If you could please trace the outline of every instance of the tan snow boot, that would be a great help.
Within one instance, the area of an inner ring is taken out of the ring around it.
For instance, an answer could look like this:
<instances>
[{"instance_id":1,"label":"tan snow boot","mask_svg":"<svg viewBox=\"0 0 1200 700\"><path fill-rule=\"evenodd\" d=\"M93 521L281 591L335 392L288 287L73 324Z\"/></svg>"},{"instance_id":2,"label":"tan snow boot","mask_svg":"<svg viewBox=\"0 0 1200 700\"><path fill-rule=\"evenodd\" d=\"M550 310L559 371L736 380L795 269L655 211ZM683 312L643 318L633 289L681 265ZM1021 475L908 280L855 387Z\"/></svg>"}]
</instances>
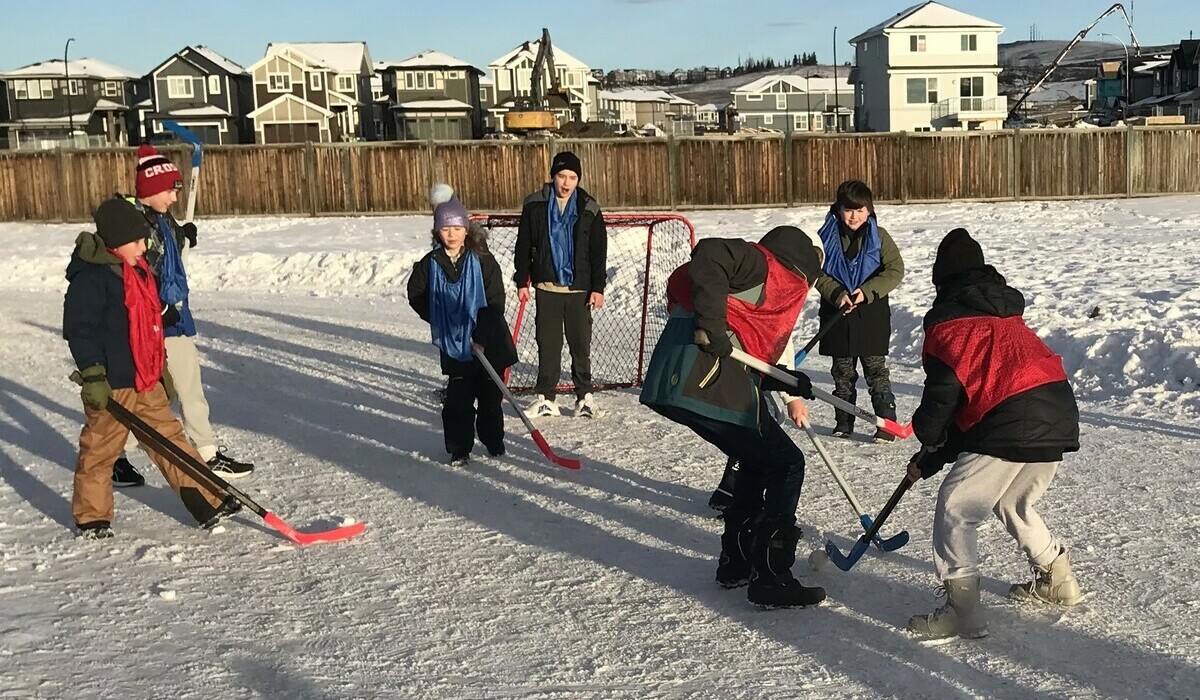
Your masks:
<instances>
[{"instance_id":1,"label":"tan snow boot","mask_svg":"<svg viewBox=\"0 0 1200 700\"><path fill-rule=\"evenodd\" d=\"M986 615L980 601L980 580L978 576L944 580L938 595L945 593L948 601L931 614L914 616L909 620L908 629L914 633L935 638L941 638L957 636L970 639L982 638L988 635Z\"/></svg>"},{"instance_id":2,"label":"tan snow boot","mask_svg":"<svg viewBox=\"0 0 1200 700\"><path fill-rule=\"evenodd\" d=\"M1034 575L1033 580L1023 583L1013 584L1010 589L1010 596L1017 600L1045 602L1063 606L1074 606L1082 600L1082 594L1076 578L1071 569L1069 555L1064 549L1046 569L1032 563L1030 568Z\"/></svg>"}]
</instances>

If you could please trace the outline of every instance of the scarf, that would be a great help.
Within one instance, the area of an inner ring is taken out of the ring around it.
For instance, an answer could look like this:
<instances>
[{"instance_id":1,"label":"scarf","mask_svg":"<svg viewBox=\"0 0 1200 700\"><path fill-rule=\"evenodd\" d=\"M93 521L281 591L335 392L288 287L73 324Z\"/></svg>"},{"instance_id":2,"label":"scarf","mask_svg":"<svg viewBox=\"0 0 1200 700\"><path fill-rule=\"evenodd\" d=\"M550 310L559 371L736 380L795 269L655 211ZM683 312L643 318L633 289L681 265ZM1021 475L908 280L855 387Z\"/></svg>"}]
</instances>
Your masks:
<instances>
[{"instance_id":1,"label":"scarf","mask_svg":"<svg viewBox=\"0 0 1200 700\"><path fill-rule=\"evenodd\" d=\"M472 251L463 250L464 259L461 275L457 281L451 282L433 255L429 257L430 273L430 321L433 344L452 359L462 362L473 361L472 337L474 333L479 310L487 306L482 270L478 258Z\"/></svg>"},{"instance_id":2,"label":"scarf","mask_svg":"<svg viewBox=\"0 0 1200 700\"><path fill-rule=\"evenodd\" d=\"M155 213L156 221L163 240L163 253L159 275L159 293L163 302L174 305L187 301L189 290L180 252L170 223L164 215Z\"/></svg>"},{"instance_id":3,"label":"scarf","mask_svg":"<svg viewBox=\"0 0 1200 700\"><path fill-rule=\"evenodd\" d=\"M868 218L867 223L868 229L861 245L859 253L852 259L848 259L841 245L840 230L840 221L835 207L831 208L819 232L825 253L824 272L839 282L846 290L851 292L858 288L881 267L881 244L876 216L872 213Z\"/></svg>"},{"instance_id":4,"label":"scarf","mask_svg":"<svg viewBox=\"0 0 1200 700\"><path fill-rule=\"evenodd\" d=\"M160 311L162 307L151 270L144 258L139 258L135 266L125 263L123 269L124 301L128 317L129 343L135 371L135 390L140 393L150 391L161 378L165 362L165 344Z\"/></svg>"},{"instance_id":5,"label":"scarf","mask_svg":"<svg viewBox=\"0 0 1200 700\"><path fill-rule=\"evenodd\" d=\"M560 213L556 199L552 196L548 204L548 215L549 237L557 284L569 288L574 281L574 227L578 218L577 205L578 190L572 192L564 209Z\"/></svg>"}]
</instances>

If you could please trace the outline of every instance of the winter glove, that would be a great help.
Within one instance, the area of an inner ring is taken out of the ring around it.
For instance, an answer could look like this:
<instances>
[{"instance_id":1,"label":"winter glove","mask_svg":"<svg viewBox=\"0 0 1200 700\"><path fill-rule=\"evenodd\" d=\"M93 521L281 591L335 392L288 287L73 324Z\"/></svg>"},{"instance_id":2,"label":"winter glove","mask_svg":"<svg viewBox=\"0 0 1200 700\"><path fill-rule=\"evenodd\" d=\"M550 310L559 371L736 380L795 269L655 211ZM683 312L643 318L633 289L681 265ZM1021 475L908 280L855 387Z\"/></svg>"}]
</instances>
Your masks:
<instances>
[{"instance_id":1,"label":"winter glove","mask_svg":"<svg viewBox=\"0 0 1200 700\"><path fill-rule=\"evenodd\" d=\"M945 464L940 455L940 450L929 448L923 448L922 450L914 454L910 460L910 464L914 464L919 471L922 479L928 479L940 472Z\"/></svg>"},{"instance_id":2,"label":"winter glove","mask_svg":"<svg viewBox=\"0 0 1200 700\"><path fill-rule=\"evenodd\" d=\"M81 385L81 399L85 407L104 411L112 395L112 389L107 379L106 368L102 365L97 364L89 367L80 372L76 372L72 375L72 379Z\"/></svg>"},{"instance_id":3,"label":"winter glove","mask_svg":"<svg viewBox=\"0 0 1200 700\"><path fill-rule=\"evenodd\" d=\"M810 378L804 373L798 370L793 370L781 365L775 365L778 369L790 375L796 379L796 385L792 386L770 375L764 375L760 384L760 389L765 392L774 391L781 392L806 399L813 399L814 395Z\"/></svg>"},{"instance_id":4,"label":"winter glove","mask_svg":"<svg viewBox=\"0 0 1200 700\"><path fill-rule=\"evenodd\" d=\"M696 329L694 336L694 343L705 353L719 357L729 357L732 353L732 345L726 333L720 333L710 336L708 332L703 329Z\"/></svg>"},{"instance_id":5,"label":"winter glove","mask_svg":"<svg viewBox=\"0 0 1200 700\"><path fill-rule=\"evenodd\" d=\"M180 229L185 238L188 242L188 248L194 248L197 244L197 228L195 224L191 222L182 225Z\"/></svg>"},{"instance_id":6,"label":"winter glove","mask_svg":"<svg viewBox=\"0 0 1200 700\"><path fill-rule=\"evenodd\" d=\"M180 313L175 306L165 304L162 313L162 324L164 329L173 327L179 323L181 319Z\"/></svg>"}]
</instances>

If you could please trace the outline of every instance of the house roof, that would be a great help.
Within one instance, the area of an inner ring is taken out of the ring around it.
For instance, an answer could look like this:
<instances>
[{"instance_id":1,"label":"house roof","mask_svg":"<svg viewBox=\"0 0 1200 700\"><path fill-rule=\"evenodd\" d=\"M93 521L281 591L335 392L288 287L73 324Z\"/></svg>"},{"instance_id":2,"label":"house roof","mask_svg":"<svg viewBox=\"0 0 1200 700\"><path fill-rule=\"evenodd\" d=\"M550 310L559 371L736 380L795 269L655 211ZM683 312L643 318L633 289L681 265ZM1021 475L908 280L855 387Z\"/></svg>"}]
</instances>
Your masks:
<instances>
[{"instance_id":1,"label":"house roof","mask_svg":"<svg viewBox=\"0 0 1200 700\"><path fill-rule=\"evenodd\" d=\"M524 42L487 65L491 68L505 68L523 58L528 58L531 62L535 60L540 46L540 40ZM555 64L571 69L588 69L587 65L556 45L553 45Z\"/></svg>"},{"instance_id":2,"label":"house roof","mask_svg":"<svg viewBox=\"0 0 1200 700\"><path fill-rule=\"evenodd\" d=\"M231 116L229 112L213 105L205 105L201 106L175 109L165 113L165 116L188 117L204 117L208 116L223 117L227 117Z\"/></svg>"},{"instance_id":3,"label":"house roof","mask_svg":"<svg viewBox=\"0 0 1200 700\"><path fill-rule=\"evenodd\" d=\"M116 110L127 110L128 108L126 105L106 99L102 98L97 101L97 102L92 111L99 110L105 110L109 111Z\"/></svg>"},{"instance_id":4,"label":"house roof","mask_svg":"<svg viewBox=\"0 0 1200 700\"><path fill-rule=\"evenodd\" d=\"M320 106L302 99L290 93L286 93L264 104L247 115L249 118L258 118L261 114L274 107L282 101L289 101L297 103L318 112L327 118L332 116L333 112Z\"/></svg>"},{"instance_id":5,"label":"house roof","mask_svg":"<svg viewBox=\"0 0 1200 700\"><path fill-rule=\"evenodd\" d=\"M494 85L494 80L490 77L486 76L480 77L479 81L480 87L487 86L489 87Z\"/></svg>"},{"instance_id":6,"label":"house roof","mask_svg":"<svg viewBox=\"0 0 1200 700\"><path fill-rule=\"evenodd\" d=\"M398 62L387 63L384 67L397 68L436 67L457 68L466 68L481 74L485 73L466 61L445 53L434 50L425 50Z\"/></svg>"},{"instance_id":7,"label":"house roof","mask_svg":"<svg viewBox=\"0 0 1200 700\"><path fill-rule=\"evenodd\" d=\"M369 71L372 64L365 42L300 42L296 43L269 43L267 49L266 55L276 54L290 49L308 58L317 66L339 73L360 73L365 63Z\"/></svg>"},{"instance_id":8,"label":"house roof","mask_svg":"<svg viewBox=\"0 0 1200 700\"><path fill-rule=\"evenodd\" d=\"M1168 65L1170 63L1169 59L1156 59L1143 62L1141 65L1136 65L1133 70L1136 73L1150 73L1161 67Z\"/></svg>"},{"instance_id":9,"label":"house roof","mask_svg":"<svg viewBox=\"0 0 1200 700\"><path fill-rule=\"evenodd\" d=\"M470 110L471 106L458 100L452 99L439 99L435 100L418 100L402 103L393 107L393 109L414 110Z\"/></svg>"},{"instance_id":10,"label":"house roof","mask_svg":"<svg viewBox=\"0 0 1200 700\"><path fill-rule=\"evenodd\" d=\"M11 78L65 77L67 72L64 68L69 68L69 73L72 78L88 78L110 80L135 79L129 71L92 58L73 59L66 65L60 58L28 65L5 73L0 73L0 77Z\"/></svg>"},{"instance_id":11,"label":"house roof","mask_svg":"<svg viewBox=\"0 0 1200 700\"><path fill-rule=\"evenodd\" d=\"M671 104L696 104L689 100L669 93L663 90L635 89L625 89L623 90L609 91L603 90L598 93L599 99L634 102L655 102Z\"/></svg>"},{"instance_id":12,"label":"house roof","mask_svg":"<svg viewBox=\"0 0 1200 700\"><path fill-rule=\"evenodd\" d=\"M932 0L928 0L903 10L892 17L870 28L848 41L854 44L884 33L890 29L953 27L992 28L1003 29L1002 25L955 9Z\"/></svg>"},{"instance_id":13,"label":"house roof","mask_svg":"<svg viewBox=\"0 0 1200 700\"><path fill-rule=\"evenodd\" d=\"M40 126L67 125L73 122L78 126L86 124L92 116L92 111L79 114L75 114L71 116L41 117L37 117L21 119L13 119L5 124L21 126Z\"/></svg>"},{"instance_id":14,"label":"house roof","mask_svg":"<svg viewBox=\"0 0 1200 700\"><path fill-rule=\"evenodd\" d=\"M843 80L831 78L817 77L807 79L802 76L794 75L772 75L758 79L734 89L732 94L748 94L763 93L773 85L779 82L785 82L800 92L834 92L836 87L837 91L843 92L848 91L853 93L855 86L847 79Z\"/></svg>"},{"instance_id":15,"label":"house roof","mask_svg":"<svg viewBox=\"0 0 1200 700\"><path fill-rule=\"evenodd\" d=\"M188 47L222 69L235 75L246 74L247 70L243 66L232 61L213 50L203 45L197 45Z\"/></svg>"}]
</instances>

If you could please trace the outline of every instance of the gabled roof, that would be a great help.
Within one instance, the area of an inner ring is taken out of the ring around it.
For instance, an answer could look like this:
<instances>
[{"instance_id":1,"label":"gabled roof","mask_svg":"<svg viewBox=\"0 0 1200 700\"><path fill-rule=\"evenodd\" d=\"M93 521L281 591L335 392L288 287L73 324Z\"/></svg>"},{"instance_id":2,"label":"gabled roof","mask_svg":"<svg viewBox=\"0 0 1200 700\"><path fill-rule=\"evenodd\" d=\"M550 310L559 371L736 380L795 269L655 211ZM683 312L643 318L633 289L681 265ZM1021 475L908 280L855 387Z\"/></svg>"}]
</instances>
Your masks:
<instances>
[{"instance_id":1,"label":"gabled roof","mask_svg":"<svg viewBox=\"0 0 1200 700\"><path fill-rule=\"evenodd\" d=\"M868 29L850 40L849 43L854 44L884 33L890 29L935 28L961 27L966 28L990 28L1003 29L1002 25L966 13L947 6L933 0L929 0L908 8L888 19Z\"/></svg>"},{"instance_id":2,"label":"gabled roof","mask_svg":"<svg viewBox=\"0 0 1200 700\"><path fill-rule=\"evenodd\" d=\"M400 61L382 64L386 68L394 68L398 69L428 67L433 68L465 68L480 74L485 73L466 61L445 53L433 50L426 50Z\"/></svg>"},{"instance_id":3,"label":"gabled roof","mask_svg":"<svg viewBox=\"0 0 1200 700\"><path fill-rule=\"evenodd\" d=\"M235 75L242 75L248 73L245 68L204 45L189 46L185 51L189 49L195 52L223 70Z\"/></svg>"},{"instance_id":4,"label":"gabled roof","mask_svg":"<svg viewBox=\"0 0 1200 700\"><path fill-rule=\"evenodd\" d=\"M736 94L755 94L759 93L768 94L765 90L778 82L784 82L791 86L795 91L803 93L810 91L814 94L820 92L834 92L835 90L843 92L848 91L853 93L854 87L849 79L837 80L833 78L819 77L806 79L802 76L792 75L772 75L763 77L736 88L731 93Z\"/></svg>"},{"instance_id":5,"label":"gabled roof","mask_svg":"<svg viewBox=\"0 0 1200 700\"><path fill-rule=\"evenodd\" d=\"M615 101L640 102L651 102L669 104L686 104L694 105L695 103L686 99L669 93L663 90L627 89L612 91L603 90L598 93L599 99Z\"/></svg>"},{"instance_id":6,"label":"gabled roof","mask_svg":"<svg viewBox=\"0 0 1200 700\"><path fill-rule=\"evenodd\" d=\"M332 116L333 112L320 106L302 99L290 93L286 93L264 104L247 115L251 118L256 118L265 111L272 108L283 101L292 101L318 112L327 118Z\"/></svg>"},{"instance_id":7,"label":"gabled roof","mask_svg":"<svg viewBox=\"0 0 1200 700\"><path fill-rule=\"evenodd\" d=\"M523 58L527 58L531 62L535 61L540 45L540 40L524 42L487 65L491 68L506 68ZM587 65L554 44L553 49L555 64L563 66L569 69L588 69Z\"/></svg>"},{"instance_id":8,"label":"gabled roof","mask_svg":"<svg viewBox=\"0 0 1200 700\"><path fill-rule=\"evenodd\" d=\"M266 55L281 53L290 49L307 58L312 65L339 73L350 73L371 72L372 62L365 42L298 42L296 43L270 43L267 48Z\"/></svg>"},{"instance_id":9,"label":"gabled roof","mask_svg":"<svg viewBox=\"0 0 1200 700\"><path fill-rule=\"evenodd\" d=\"M60 58L28 65L5 73L0 73L0 77L15 78L65 77L67 72L64 68L69 68L70 78L88 78L106 80L117 80L134 79L135 77L126 70L92 58L73 59L66 65Z\"/></svg>"},{"instance_id":10,"label":"gabled roof","mask_svg":"<svg viewBox=\"0 0 1200 700\"><path fill-rule=\"evenodd\" d=\"M393 109L400 110L470 110L471 106L458 100L452 99L434 99L430 100L420 100L410 101L394 106Z\"/></svg>"}]
</instances>

